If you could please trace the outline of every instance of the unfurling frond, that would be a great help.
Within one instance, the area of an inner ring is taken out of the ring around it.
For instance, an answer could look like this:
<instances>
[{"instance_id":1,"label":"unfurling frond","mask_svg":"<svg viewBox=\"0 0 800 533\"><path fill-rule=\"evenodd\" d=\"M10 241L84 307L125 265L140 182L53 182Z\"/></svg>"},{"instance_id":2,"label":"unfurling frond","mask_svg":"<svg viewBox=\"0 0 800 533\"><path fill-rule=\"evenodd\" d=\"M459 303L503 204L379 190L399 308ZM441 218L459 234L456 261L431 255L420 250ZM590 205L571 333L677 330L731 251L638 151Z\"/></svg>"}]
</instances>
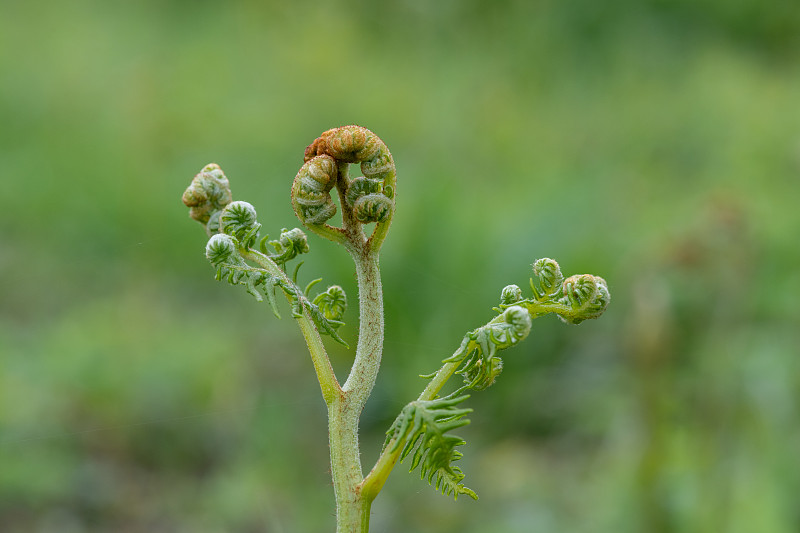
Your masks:
<instances>
[{"instance_id":1,"label":"unfurling frond","mask_svg":"<svg viewBox=\"0 0 800 533\"><path fill-rule=\"evenodd\" d=\"M388 431L384 449L391 444L390 451L394 452L401 448L400 462L413 453L409 472L420 466L421 479L427 478L428 482L443 494L451 494L457 499L458 495L465 494L477 500L475 492L463 485L462 481L465 476L459 467L452 464L464 455L455 448L466 443L460 438L448 432L468 424L470 420L462 418L473 410L456 407L470 396L465 395L458 397L412 402L404 407Z\"/></svg>"},{"instance_id":2,"label":"unfurling frond","mask_svg":"<svg viewBox=\"0 0 800 533\"><path fill-rule=\"evenodd\" d=\"M610 293L606 282L603 278L589 274L574 275L564 279L559 266L555 260L543 257L532 264L534 276L529 282L534 296L528 299L520 298L514 301L510 301L509 287L504 288L498 310L508 308L512 305L522 306L535 318L551 313L557 314L564 322L576 324L588 319L598 318L606 309L610 301Z\"/></svg>"},{"instance_id":3,"label":"unfurling frond","mask_svg":"<svg viewBox=\"0 0 800 533\"><path fill-rule=\"evenodd\" d=\"M280 284L277 277L270 275L267 271L249 266L240 255L237 240L230 235L219 233L211 237L206 246L206 256L209 261L216 269L216 280L226 280L233 285L243 285L250 294L260 301L266 296L276 316L279 316L274 298L274 287Z\"/></svg>"},{"instance_id":4,"label":"unfurling frond","mask_svg":"<svg viewBox=\"0 0 800 533\"><path fill-rule=\"evenodd\" d=\"M298 317L302 316L303 309L307 309L310 317L321 333L328 335L345 346L349 346L339 335L336 330L343 324L339 312L343 314L346 303L344 292L339 286L331 286L322 299L320 294L312 303L305 294L295 283L283 277L271 274L266 270L248 265L240 254L240 245L235 237L222 233L218 233L210 238L206 247L206 255L209 261L217 270L216 279L227 281L234 285L243 285L250 294L260 301L267 299L275 315L280 319L274 294L275 288L280 288L291 302L293 316ZM317 302L318 298L323 305L322 310Z\"/></svg>"},{"instance_id":5,"label":"unfurling frond","mask_svg":"<svg viewBox=\"0 0 800 533\"><path fill-rule=\"evenodd\" d=\"M312 302L314 305L318 306L324 317L333 323L341 321L347 308L347 299L344 290L338 285L329 286L326 291L317 295Z\"/></svg>"}]
</instances>

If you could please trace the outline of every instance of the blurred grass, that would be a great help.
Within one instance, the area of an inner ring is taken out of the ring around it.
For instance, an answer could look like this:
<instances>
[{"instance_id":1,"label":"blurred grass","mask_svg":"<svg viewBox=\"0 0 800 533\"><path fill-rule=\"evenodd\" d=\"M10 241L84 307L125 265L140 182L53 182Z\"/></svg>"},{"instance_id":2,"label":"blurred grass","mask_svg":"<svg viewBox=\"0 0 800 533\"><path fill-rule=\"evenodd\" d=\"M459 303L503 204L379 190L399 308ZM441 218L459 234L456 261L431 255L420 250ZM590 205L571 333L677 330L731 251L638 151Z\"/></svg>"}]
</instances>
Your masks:
<instances>
[{"instance_id":1,"label":"blurred grass","mask_svg":"<svg viewBox=\"0 0 800 533\"><path fill-rule=\"evenodd\" d=\"M447 501L399 468L374 506L373 531L793 532L800 528L798 451L800 447L799 252L800 90L800 11L792 1L519 2L275 3L85 2L0 4L0 160L3 164L0 257L0 519L4 531L329 531L333 514L323 407L305 349L290 320L275 321L266 307L214 281L202 255L204 237L178 200L193 174L213 160L231 177L235 197L253 202L270 232L296 224L287 196L306 144L329 127L358 122L379 134L391 148L399 171L398 211L382 259L387 305L386 353L376 392L362 419L365 469L370 467L392 417L422 386L416 374L433 370L457 345L465 331L485 322L504 284L525 284L534 257L555 256L567 273L593 272L608 279L615 300L603 319L574 328L542 318L527 343L506 355L506 371L489 394L474 395L463 468L482 501ZM315 239L303 275L342 284L355 299L353 270L339 249ZM352 354L332 346L335 367L343 376ZM344 336L354 339L358 315L351 309Z\"/></svg>"}]
</instances>

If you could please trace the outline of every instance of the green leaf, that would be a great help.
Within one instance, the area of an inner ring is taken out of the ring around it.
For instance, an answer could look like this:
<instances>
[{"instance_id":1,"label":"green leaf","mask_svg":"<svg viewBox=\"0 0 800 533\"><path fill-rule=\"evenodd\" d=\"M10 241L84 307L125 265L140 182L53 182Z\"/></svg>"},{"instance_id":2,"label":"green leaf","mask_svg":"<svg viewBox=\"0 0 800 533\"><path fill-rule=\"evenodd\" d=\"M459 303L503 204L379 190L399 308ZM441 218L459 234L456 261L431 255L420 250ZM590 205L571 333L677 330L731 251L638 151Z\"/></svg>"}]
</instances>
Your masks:
<instances>
[{"instance_id":1,"label":"green leaf","mask_svg":"<svg viewBox=\"0 0 800 533\"><path fill-rule=\"evenodd\" d=\"M401 462L412 454L410 472L419 467L421 479L425 479L444 495L452 494L456 500L459 494L465 494L477 500L477 494L462 483L465 476L461 469L451 464L462 457L462 453L455 448L466 443L460 437L450 434L450 431L469 424L470 420L462 418L473 410L456 406L467 399L468 394L454 398L450 397L426 401L415 401L405 406L387 432L387 438L384 448L392 443L391 452L401 449L400 458Z\"/></svg>"}]
</instances>

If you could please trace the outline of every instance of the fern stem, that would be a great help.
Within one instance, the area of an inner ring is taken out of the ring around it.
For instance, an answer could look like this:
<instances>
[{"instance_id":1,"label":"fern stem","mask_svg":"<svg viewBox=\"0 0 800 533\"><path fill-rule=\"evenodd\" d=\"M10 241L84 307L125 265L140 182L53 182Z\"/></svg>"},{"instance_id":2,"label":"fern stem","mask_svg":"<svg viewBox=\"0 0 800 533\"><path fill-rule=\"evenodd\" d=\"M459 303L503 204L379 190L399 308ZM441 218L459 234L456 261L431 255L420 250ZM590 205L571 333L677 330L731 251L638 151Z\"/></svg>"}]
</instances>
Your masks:
<instances>
[{"instance_id":1,"label":"fern stem","mask_svg":"<svg viewBox=\"0 0 800 533\"><path fill-rule=\"evenodd\" d=\"M326 404L330 406L341 393L341 388L332 368L331 364L320 335L309 314L308 310L303 308L301 317L296 318L309 350L321 389L322 395ZM254 250L244 251L242 255L245 259L253 261L273 275L281 277L287 283L291 281L281 269L271 260L263 254Z\"/></svg>"},{"instance_id":2,"label":"fern stem","mask_svg":"<svg viewBox=\"0 0 800 533\"><path fill-rule=\"evenodd\" d=\"M337 511L337 533L355 533L359 531L364 520L363 513L363 502L358 487L362 477L358 440L358 415L361 411L354 411L346 393L342 393L329 407L328 413L329 421L329 438L331 461L331 468Z\"/></svg>"},{"instance_id":3,"label":"fern stem","mask_svg":"<svg viewBox=\"0 0 800 533\"><path fill-rule=\"evenodd\" d=\"M371 392L377 376L382 354L384 331L383 300L378 259L377 254L368 253L356 258L356 272L359 289L359 305L360 309L359 326L359 335L355 358L351 372L342 388L351 398L352 402L362 408Z\"/></svg>"},{"instance_id":4,"label":"fern stem","mask_svg":"<svg viewBox=\"0 0 800 533\"><path fill-rule=\"evenodd\" d=\"M362 474L358 437L359 417L375 383L382 354L384 329L383 300L378 257L378 253L367 249L363 233L358 226L352 233L348 248L355 262L359 294L359 333L355 358L350 374L342 387L340 398L329 407L329 425L332 472L337 505L337 533L367 532L369 525L369 513L373 496L363 494L361 490Z\"/></svg>"}]
</instances>

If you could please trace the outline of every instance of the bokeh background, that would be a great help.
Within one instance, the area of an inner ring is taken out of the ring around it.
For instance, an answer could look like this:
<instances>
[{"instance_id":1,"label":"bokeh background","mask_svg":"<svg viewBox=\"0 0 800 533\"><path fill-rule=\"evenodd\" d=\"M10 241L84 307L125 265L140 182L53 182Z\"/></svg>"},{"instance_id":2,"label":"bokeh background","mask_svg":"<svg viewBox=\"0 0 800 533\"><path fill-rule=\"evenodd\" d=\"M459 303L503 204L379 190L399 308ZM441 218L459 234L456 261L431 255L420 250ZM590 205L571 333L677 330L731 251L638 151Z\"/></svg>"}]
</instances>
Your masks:
<instances>
[{"instance_id":1,"label":"bokeh background","mask_svg":"<svg viewBox=\"0 0 800 533\"><path fill-rule=\"evenodd\" d=\"M363 468L370 469L391 419L425 384L416 375L431 371L457 347L464 332L486 322L504 284L526 285L534 258L555 257L567 274L590 272L607 278L614 298L606 316L574 327L543 317L525 344L505 353L505 372L488 392L473 395L462 469L482 500L451 501L399 467L373 506L374 532L795 532L800 530L800 96L800 10L795 0L661 0L317 2L107 2L0 2L0 195L0 529L4 532L332 532L334 509L323 404L304 345L291 319L279 321L244 292L216 282L203 254L205 235L180 202L181 192L204 164L217 161L231 180L235 198L253 202L267 231L296 226L288 193L306 145L329 127L358 122L378 133L390 147L398 167L398 211L382 255L387 324L383 370L362 421ZM346 253L314 237L302 276L342 284L355 301L354 271ZM335 368L344 377L353 353L331 345ZM358 314L351 308L343 336L354 341Z\"/></svg>"}]
</instances>

